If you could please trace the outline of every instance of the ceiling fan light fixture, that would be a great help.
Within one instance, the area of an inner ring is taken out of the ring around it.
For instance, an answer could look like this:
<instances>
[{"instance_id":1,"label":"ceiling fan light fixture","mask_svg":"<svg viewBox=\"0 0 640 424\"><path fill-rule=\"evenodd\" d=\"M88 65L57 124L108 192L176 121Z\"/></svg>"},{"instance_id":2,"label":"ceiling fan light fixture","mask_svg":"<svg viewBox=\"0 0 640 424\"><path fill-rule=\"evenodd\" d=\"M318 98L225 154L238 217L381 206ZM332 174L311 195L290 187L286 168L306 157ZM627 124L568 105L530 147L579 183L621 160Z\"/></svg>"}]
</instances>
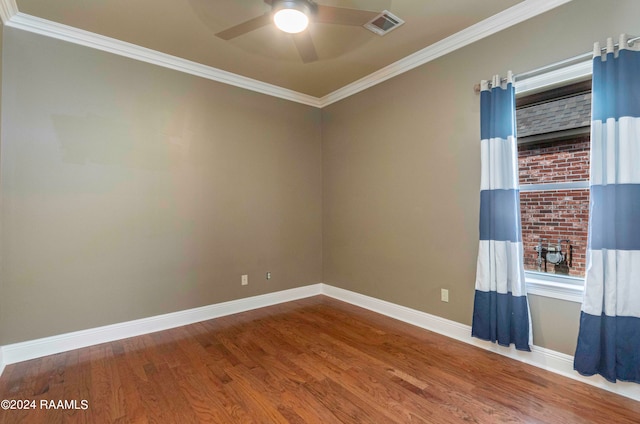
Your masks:
<instances>
[{"instance_id":1,"label":"ceiling fan light fixture","mask_svg":"<svg viewBox=\"0 0 640 424\"><path fill-rule=\"evenodd\" d=\"M285 32L294 34L304 31L307 27L309 23L309 18L311 14L311 8L309 4L306 0L299 0L297 1L291 0L289 1L279 1L273 3L273 19L276 27Z\"/></svg>"}]
</instances>

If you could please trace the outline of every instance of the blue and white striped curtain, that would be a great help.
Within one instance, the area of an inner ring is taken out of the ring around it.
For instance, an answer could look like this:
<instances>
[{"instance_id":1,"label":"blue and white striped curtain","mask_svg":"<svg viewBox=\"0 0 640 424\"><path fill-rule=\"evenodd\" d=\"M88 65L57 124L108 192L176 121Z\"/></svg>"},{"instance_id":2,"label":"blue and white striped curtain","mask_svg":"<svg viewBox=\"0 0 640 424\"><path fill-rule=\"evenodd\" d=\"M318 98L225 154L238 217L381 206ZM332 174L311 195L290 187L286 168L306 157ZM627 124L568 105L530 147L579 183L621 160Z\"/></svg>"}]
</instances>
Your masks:
<instances>
[{"instance_id":1,"label":"blue and white striped curtain","mask_svg":"<svg viewBox=\"0 0 640 424\"><path fill-rule=\"evenodd\" d=\"M507 346L514 344L517 349L529 351L532 340L531 323L525 285L520 213L515 112L515 93L512 73L508 72L506 82L502 82L499 76L494 76L490 89L488 81L481 82L481 181L480 204L480 236L475 289L475 296L472 329L472 336Z\"/></svg>"},{"instance_id":2,"label":"blue and white striped curtain","mask_svg":"<svg viewBox=\"0 0 640 424\"><path fill-rule=\"evenodd\" d=\"M606 55L602 55L599 43L594 48L592 94L591 151L591 197L585 290L578 341L574 363L575 370L584 375L600 374L612 383L618 380L640 382L640 52L628 48L627 37L622 35L617 53L610 38L607 44Z\"/></svg>"}]
</instances>

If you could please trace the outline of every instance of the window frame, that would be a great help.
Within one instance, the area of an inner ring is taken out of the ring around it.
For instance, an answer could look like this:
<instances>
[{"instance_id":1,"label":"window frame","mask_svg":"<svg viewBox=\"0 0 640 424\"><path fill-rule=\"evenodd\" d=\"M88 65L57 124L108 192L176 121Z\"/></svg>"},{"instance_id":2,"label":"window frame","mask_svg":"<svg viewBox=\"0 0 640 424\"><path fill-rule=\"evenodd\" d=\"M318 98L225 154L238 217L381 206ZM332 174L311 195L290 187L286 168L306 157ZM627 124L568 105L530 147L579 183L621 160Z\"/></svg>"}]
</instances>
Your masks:
<instances>
[{"instance_id":1,"label":"window frame","mask_svg":"<svg viewBox=\"0 0 640 424\"><path fill-rule=\"evenodd\" d=\"M547 71L532 73L526 79L518 80L517 75L514 84L516 96L518 97L569 85L592 78L592 64L590 59L581 62ZM584 277L567 276L526 270L525 275L525 281L528 294L543 296L582 304L584 292ZM576 181L572 182L541 184L528 184L520 186L520 192L583 188L589 188L589 181Z\"/></svg>"}]
</instances>

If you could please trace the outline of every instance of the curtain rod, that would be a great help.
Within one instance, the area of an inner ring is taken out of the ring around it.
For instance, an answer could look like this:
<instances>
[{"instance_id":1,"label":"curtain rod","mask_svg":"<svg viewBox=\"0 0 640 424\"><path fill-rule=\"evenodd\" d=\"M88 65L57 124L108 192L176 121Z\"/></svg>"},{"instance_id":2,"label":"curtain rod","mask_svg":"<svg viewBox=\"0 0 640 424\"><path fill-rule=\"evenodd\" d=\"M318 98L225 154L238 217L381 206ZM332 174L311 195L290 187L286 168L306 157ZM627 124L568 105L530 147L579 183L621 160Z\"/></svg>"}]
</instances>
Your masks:
<instances>
[{"instance_id":1,"label":"curtain rod","mask_svg":"<svg viewBox=\"0 0 640 424\"><path fill-rule=\"evenodd\" d=\"M567 59L562 60L536 69L522 73L514 75L514 80L523 80L550 71L550 70L582 62L593 56L593 52L589 52ZM640 36L628 39L626 43L630 46L633 46L635 42L640 40ZM477 95L480 91L480 84L474 84L474 90ZM605 47L601 48L602 53L606 52L607 48ZM619 43L614 44L614 48L619 48ZM500 82L506 82L506 78L502 78Z\"/></svg>"}]
</instances>

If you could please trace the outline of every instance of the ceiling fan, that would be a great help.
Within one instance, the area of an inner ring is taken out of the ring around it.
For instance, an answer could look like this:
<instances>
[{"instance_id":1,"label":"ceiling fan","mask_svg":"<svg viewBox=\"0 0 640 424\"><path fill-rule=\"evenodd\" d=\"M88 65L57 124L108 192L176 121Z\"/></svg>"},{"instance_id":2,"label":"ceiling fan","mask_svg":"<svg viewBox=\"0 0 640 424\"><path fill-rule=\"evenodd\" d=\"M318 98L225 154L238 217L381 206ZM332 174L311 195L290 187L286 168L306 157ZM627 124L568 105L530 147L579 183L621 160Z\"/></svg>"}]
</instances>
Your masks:
<instances>
[{"instance_id":1,"label":"ceiling fan","mask_svg":"<svg viewBox=\"0 0 640 424\"><path fill-rule=\"evenodd\" d=\"M267 4L271 5L271 10L264 14L234 26L215 34L219 38L229 40L267 25L273 23L283 31L291 33L294 43L303 62L308 63L318 60L318 56L309 32L304 30L309 22L358 26L362 26L380 14L379 12L320 5L311 0L262 0ZM292 27L286 28L287 22L292 23Z\"/></svg>"}]
</instances>

